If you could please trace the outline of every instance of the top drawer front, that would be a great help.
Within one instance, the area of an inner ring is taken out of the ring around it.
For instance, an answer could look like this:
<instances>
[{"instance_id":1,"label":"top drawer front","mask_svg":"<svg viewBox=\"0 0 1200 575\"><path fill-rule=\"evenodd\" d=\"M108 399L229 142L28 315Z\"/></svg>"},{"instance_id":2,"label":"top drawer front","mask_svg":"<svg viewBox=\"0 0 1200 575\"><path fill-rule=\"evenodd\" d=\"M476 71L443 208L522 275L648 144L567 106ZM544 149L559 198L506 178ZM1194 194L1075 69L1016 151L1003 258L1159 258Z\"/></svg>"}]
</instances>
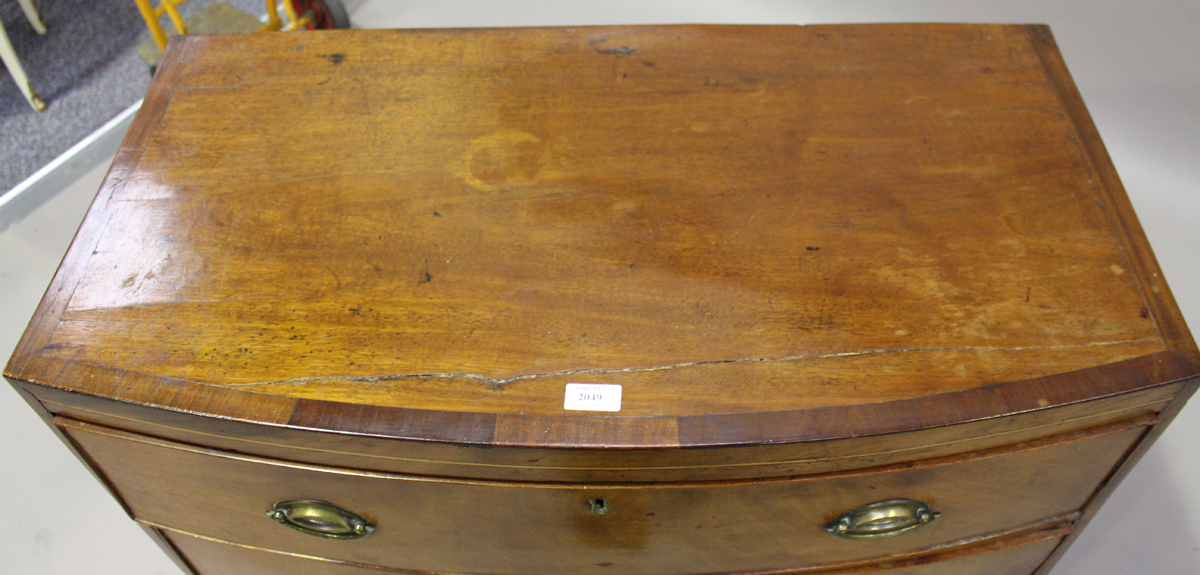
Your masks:
<instances>
[{"instance_id":1,"label":"top drawer front","mask_svg":"<svg viewBox=\"0 0 1200 575\"><path fill-rule=\"evenodd\" d=\"M434 572L667 574L791 569L913 550L1007 529L1078 510L1145 428L1112 425L1085 435L1007 449L844 474L747 482L598 485L526 484L435 479L306 466L203 449L60 418L58 422L105 474L137 518L152 524L250 546L375 565ZM874 540L842 540L826 533L823 526L841 513L873 501L907 497L928 503L943 516L928 526L897 537ZM283 499L322 499L359 513L379 527L373 536L359 541L334 541L307 536L274 524L264 512ZM588 500L604 498L611 512L595 515Z\"/></svg>"}]
</instances>

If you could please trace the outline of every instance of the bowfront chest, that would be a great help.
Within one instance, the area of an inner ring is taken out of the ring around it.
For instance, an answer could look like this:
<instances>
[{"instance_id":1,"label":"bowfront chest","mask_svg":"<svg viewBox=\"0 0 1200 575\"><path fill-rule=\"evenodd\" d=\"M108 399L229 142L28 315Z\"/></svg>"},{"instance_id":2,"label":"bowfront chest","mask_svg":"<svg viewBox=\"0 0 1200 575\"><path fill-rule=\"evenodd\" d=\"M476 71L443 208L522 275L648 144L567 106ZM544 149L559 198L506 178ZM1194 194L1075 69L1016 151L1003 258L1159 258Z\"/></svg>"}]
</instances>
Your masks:
<instances>
[{"instance_id":1,"label":"bowfront chest","mask_svg":"<svg viewBox=\"0 0 1200 575\"><path fill-rule=\"evenodd\" d=\"M1047 27L1009 25L849 25L845 26L684 26L335 32L182 37L172 40L143 105L90 212L4 374L182 568L197 575L422 573L520 575L828 574L1025 575L1045 572L1199 384L1200 356Z\"/></svg>"}]
</instances>

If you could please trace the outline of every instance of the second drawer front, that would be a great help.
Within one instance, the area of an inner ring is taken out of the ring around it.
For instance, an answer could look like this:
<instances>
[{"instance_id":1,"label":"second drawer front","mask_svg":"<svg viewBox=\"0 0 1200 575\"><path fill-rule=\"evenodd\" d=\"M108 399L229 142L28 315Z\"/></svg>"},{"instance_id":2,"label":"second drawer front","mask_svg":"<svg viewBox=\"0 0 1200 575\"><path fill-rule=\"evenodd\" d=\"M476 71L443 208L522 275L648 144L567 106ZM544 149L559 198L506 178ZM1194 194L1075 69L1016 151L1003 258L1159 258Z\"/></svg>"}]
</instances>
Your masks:
<instances>
[{"instance_id":1,"label":"second drawer front","mask_svg":"<svg viewBox=\"0 0 1200 575\"><path fill-rule=\"evenodd\" d=\"M165 535L200 575L382 575L386 573L402 573L412 575L412 572L383 570L330 561L312 559L225 544L184 535L169 533ZM953 553L935 553L915 557L908 561L897 561L898 565L882 564L860 565L821 571L818 575L863 575L867 573L882 575L1029 575L1038 567L1061 541L1056 537L990 552L975 553L964 556ZM781 572L776 575L803 575L797 572Z\"/></svg>"},{"instance_id":2,"label":"second drawer front","mask_svg":"<svg viewBox=\"0 0 1200 575\"><path fill-rule=\"evenodd\" d=\"M373 565L432 572L648 574L735 572L800 568L914 550L1008 529L1078 510L1145 429L1114 426L1076 437L952 458L836 475L735 483L588 485L532 484L445 480L313 467L210 450L63 419L57 423L83 448L139 521L259 548ZM888 539L846 540L828 534L824 527L842 512L873 502L898 498L914 499L928 504L942 516L925 527ZM310 536L278 525L265 514L276 502L288 499L323 500L357 513L376 526L374 534L361 540L339 541ZM595 513L594 499L603 499L608 513Z\"/></svg>"}]
</instances>

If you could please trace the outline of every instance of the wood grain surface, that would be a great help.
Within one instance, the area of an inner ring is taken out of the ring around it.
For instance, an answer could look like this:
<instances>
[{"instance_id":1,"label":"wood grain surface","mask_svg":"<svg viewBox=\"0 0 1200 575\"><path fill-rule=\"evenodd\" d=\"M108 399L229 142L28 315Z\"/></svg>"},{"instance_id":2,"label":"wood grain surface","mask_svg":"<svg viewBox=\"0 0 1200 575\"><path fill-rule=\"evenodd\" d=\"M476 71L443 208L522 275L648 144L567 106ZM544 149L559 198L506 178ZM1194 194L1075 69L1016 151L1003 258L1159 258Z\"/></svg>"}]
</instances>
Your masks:
<instances>
[{"instance_id":1,"label":"wood grain surface","mask_svg":"<svg viewBox=\"0 0 1200 575\"><path fill-rule=\"evenodd\" d=\"M46 298L4 373L11 379L216 417L310 429L471 444L558 447L665 447L787 442L907 431L1047 408L1167 383L1196 375L1198 354L1047 29L1004 25L858 25L854 26L707 26L334 32L312 35L193 36L173 40L139 116ZM619 414L564 412L563 385L569 382L622 384L625 399Z\"/></svg>"}]
</instances>

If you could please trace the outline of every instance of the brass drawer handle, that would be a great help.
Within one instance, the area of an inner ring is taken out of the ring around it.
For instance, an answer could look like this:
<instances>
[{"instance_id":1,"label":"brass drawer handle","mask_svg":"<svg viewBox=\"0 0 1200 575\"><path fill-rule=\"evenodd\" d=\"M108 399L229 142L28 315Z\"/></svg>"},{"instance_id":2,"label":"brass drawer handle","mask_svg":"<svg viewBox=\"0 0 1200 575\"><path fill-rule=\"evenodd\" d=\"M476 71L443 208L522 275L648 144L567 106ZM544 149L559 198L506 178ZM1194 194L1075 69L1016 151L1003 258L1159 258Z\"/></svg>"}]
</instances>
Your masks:
<instances>
[{"instance_id":1,"label":"brass drawer handle","mask_svg":"<svg viewBox=\"0 0 1200 575\"><path fill-rule=\"evenodd\" d=\"M825 527L829 533L843 538L854 539L880 538L893 536L908 532L931 522L941 515L927 505L917 501L906 499L895 499L869 504L844 513Z\"/></svg>"},{"instance_id":2,"label":"brass drawer handle","mask_svg":"<svg viewBox=\"0 0 1200 575\"><path fill-rule=\"evenodd\" d=\"M356 514L326 502L311 500L285 500L276 503L267 513L270 518L287 527L309 535L332 539L347 540L360 539L371 535L376 528Z\"/></svg>"}]
</instances>

